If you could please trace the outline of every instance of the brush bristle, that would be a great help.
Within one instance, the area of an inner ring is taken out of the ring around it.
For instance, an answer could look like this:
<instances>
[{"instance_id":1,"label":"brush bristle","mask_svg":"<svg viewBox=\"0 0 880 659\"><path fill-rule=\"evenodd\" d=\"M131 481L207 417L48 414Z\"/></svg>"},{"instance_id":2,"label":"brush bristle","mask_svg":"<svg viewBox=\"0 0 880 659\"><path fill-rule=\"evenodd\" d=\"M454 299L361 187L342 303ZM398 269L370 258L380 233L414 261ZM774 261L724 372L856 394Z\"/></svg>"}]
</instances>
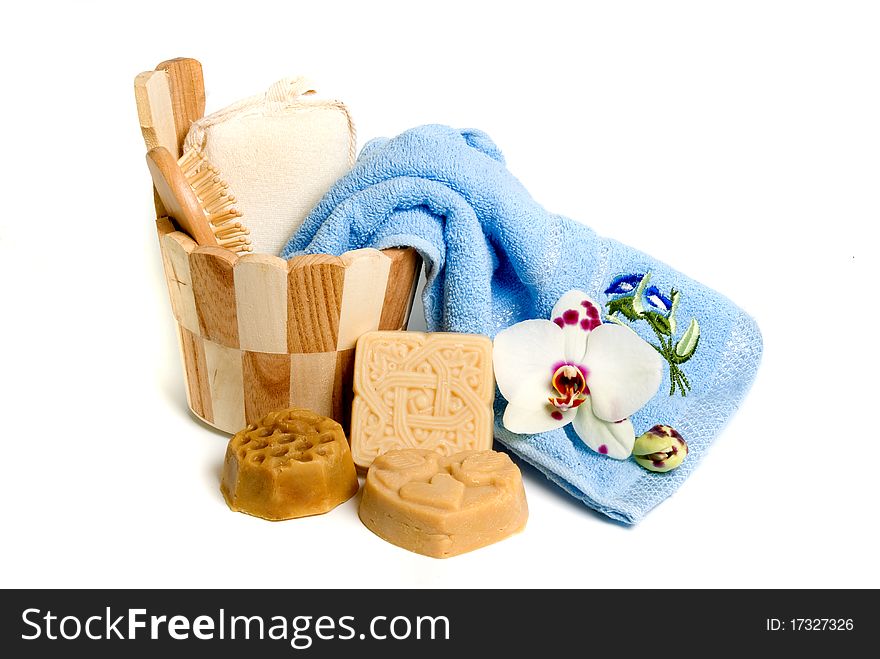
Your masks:
<instances>
[{"instance_id":1,"label":"brush bristle","mask_svg":"<svg viewBox=\"0 0 880 659\"><path fill-rule=\"evenodd\" d=\"M247 227L237 219L243 216L235 207L236 197L230 193L228 184L222 177L217 169L209 163L201 153L193 149L186 152L178 161L180 168L201 204L206 219L220 246L239 254L253 251Z\"/></svg>"}]
</instances>

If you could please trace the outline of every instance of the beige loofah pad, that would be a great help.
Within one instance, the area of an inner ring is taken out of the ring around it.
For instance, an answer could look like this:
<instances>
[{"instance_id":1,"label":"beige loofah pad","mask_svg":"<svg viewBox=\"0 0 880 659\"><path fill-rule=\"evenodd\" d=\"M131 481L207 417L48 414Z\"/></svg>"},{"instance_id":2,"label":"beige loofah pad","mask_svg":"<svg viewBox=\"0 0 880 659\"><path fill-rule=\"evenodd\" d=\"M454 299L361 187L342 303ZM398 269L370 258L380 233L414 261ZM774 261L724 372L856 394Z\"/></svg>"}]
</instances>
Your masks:
<instances>
[{"instance_id":1,"label":"beige loofah pad","mask_svg":"<svg viewBox=\"0 0 880 659\"><path fill-rule=\"evenodd\" d=\"M199 150L227 181L236 198L236 206L243 214L243 223L249 228L254 251L277 254L330 186L352 166L356 150L356 134L350 114L342 102L318 98L313 87L303 78L290 78L274 83L265 94L246 99L194 122L187 135L184 148Z\"/></svg>"}]
</instances>

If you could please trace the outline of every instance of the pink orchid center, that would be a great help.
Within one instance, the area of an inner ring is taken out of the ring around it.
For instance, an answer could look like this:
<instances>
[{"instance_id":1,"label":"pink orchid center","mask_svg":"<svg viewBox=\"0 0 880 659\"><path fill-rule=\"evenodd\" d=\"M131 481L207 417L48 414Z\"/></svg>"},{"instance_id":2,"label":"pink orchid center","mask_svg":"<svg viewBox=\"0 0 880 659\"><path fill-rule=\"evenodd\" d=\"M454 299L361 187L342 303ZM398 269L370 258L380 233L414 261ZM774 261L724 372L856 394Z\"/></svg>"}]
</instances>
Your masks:
<instances>
[{"instance_id":1,"label":"pink orchid center","mask_svg":"<svg viewBox=\"0 0 880 659\"><path fill-rule=\"evenodd\" d=\"M586 369L576 365L566 363L558 366L555 370L551 379L551 385L558 395L549 397L549 402L560 411L564 412L581 405L586 399L590 392L586 380Z\"/></svg>"}]
</instances>

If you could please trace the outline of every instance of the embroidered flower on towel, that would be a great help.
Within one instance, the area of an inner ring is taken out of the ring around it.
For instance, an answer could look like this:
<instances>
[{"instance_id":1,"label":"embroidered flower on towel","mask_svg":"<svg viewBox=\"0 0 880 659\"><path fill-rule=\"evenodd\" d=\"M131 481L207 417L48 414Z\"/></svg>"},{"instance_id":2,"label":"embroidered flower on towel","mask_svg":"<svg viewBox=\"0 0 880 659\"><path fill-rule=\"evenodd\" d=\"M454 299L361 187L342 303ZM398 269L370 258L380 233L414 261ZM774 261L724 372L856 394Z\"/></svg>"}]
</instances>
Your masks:
<instances>
[{"instance_id":1,"label":"embroidered flower on towel","mask_svg":"<svg viewBox=\"0 0 880 659\"><path fill-rule=\"evenodd\" d=\"M625 274L615 277L605 291L610 298L606 305L608 309L608 320L624 326L622 317L630 322L646 321L657 338L658 344L651 344L669 365L670 383L669 396L679 390L682 396L686 396L692 385L681 368L696 352L700 338L700 328L696 318L692 319L680 339L674 340L677 329L676 313L680 302L680 292L673 288L667 297L656 285L647 286L652 273L648 272L644 274Z\"/></svg>"},{"instance_id":2,"label":"embroidered flower on towel","mask_svg":"<svg viewBox=\"0 0 880 659\"><path fill-rule=\"evenodd\" d=\"M577 289L564 294L554 307L550 320L526 320L499 332L494 339L493 361L496 380L501 393L508 402L502 421L506 429L518 434L535 434L559 428L571 423L579 438L591 449L617 459L630 457L635 439L634 429L628 417L645 405L657 391L662 378L662 359L652 346L626 326L601 323L598 305Z\"/></svg>"}]
</instances>

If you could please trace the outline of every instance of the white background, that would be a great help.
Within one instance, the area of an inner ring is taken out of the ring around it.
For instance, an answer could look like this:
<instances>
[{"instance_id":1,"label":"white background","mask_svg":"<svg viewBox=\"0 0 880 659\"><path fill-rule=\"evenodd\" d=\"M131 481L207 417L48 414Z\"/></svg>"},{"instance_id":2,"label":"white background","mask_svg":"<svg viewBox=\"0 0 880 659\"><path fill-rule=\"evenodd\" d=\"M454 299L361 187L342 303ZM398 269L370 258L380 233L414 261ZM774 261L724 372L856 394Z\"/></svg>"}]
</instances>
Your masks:
<instances>
[{"instance_id":1,"label":"white background","mask_svg":"<svg viewBox=\"0 0 880 659\"><path fill-rule=\"evenodd\" d=\"M161 2L144 3L18 3L4 9L0 155L3 197L0 219L0 274L2 283L0 395L0 587L376 587L517 586L534 587L878 587L877 417L877 259L880 194L880 17L873 3L837 2L635 3L363 3ZM493 546L447 561L424 558L385 543L360 525L355 499L324 516L273 524L227 510L217 486L227 438L192 419L186 408L179 358L151 215L152 199L132 90L134 75L174 56L196 56L204 65L209 113L291 74L311 74L326 92L349 103L361 140L432 122L485 129L504 150L510 169L542 204L656 256L735 300L757 318L766 339L763 365L749 397L690 480L634 529L608 522L527 469L525 477L531 516L525 532Z\"/></svg>"}]
</instances>

